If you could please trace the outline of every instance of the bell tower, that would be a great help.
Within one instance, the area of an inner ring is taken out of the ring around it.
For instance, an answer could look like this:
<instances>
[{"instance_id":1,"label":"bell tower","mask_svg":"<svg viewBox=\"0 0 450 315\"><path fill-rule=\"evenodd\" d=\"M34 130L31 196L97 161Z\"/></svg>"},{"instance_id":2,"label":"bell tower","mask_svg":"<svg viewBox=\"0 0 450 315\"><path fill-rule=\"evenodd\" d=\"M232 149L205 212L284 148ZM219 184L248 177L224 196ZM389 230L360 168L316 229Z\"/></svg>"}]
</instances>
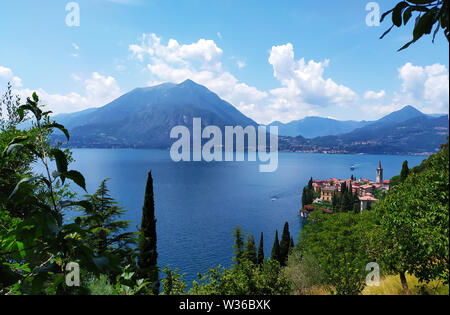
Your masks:
<instances>
[{"instance_id":1,"label":"bell tower","mask_svg":"<svg viewBox=\"0 0 450 315\"><path fill-rule=\"evenodd\" d=\"M380 160L379 165L376 172L376 183L378 184L382 184L383 182L383 169L381 165L381 161Z\"/></svg>"}]
</instances>

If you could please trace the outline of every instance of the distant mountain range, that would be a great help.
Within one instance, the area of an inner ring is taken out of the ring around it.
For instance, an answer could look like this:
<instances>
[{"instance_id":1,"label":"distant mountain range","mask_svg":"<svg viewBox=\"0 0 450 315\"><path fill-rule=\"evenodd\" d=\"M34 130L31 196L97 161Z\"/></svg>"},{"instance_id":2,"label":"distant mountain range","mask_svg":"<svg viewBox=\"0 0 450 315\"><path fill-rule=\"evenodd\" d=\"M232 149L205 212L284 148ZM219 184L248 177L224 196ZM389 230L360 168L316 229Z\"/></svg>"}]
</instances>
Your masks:
<instances>
[{"instance_id":1,"label":"distant mountain range","mask_svg":"<svg viewBox=\"0 0 450 315\"><path fill-rule=\"evenodd\" d=\"M438 150L441 143L447 142L446 138L449 133L449 122L448 115L435 117L431 115L426 115L411 106L407 106L363 127L344 134L319 137L312 139L307 139L301 136L293 137L280 137L280 150L287 151L340 153L393 154L427 154L432 153Z\"/></svg>"},{"instance_id":2,"label":"distant mountain range","mask_svg":"<svg viewBox=\"0 0 450 315\"><path fill-rule=\"evenodd\" d=\"M284 124L277 121L270 124L269 126L278 126L279 130L279 135L284 136L295 137L301 135L302 137L310 139L323 136L345 134L368 125L376 123L388 125L398 123L420 116L425 115L412 106L406 106L402 110L390 114L377 121L341 121L329 118L315 117L307 117L303 119L294 121ZM434 114L429 117L439 117L444 116L444 114Z\"/></svg>"},{"instance_id":3,"label":"distant mountain range","mask_svg":"<svg viewBox=\"0 0 450 315\"><path fill-rule=\"evenodd\" d=\"M183 125L191 129L193 118L202 117L202 127L213 125L223 128L227 126L259 126L256 122L244 115L229 103L223 100L205 87L188 80L178 85L169 83L147 88L138 88L99 108L93 108L75 113L58 115L53 118L58 122L65 125L71 134L70 146L90 148L151 148L166 149L171 146L170 131L174 126ZM449 125L448 116L425 115L410 105L401 110L390 114L376 121L341 121L317 117L311 117L285 124L276 121L270 125L279 126L280 142L280 150L287 151L340 153L422 154L436 151L441 143L445 142ZM62 141L63 137L55 134L53 140Z\"/></svg>"},{"instance_id":4,"label":"distant mountain range","mask_svg":"<svg viewBox=\"0 0 450 315\"><path fill-rule=\"evenodd\" d=\"M58 115L54 119L71 131L71 137L70 146L77 147L157 148L164 149L169 148L172 142L170 138L170 131L174 126L183 125L192 130L193 118L202 117L202 127L213 125L223 128L230 125L251 126L258 126L256 122L244 115L233 106L220 98L205 87L197 84L190 80L177 85L169 83L147 88L138 88L122 96L101 108L93 109L71 114Z\"/></svg>"},{"instance_id":5,"label":"distant mountain range","mask_svg":"<svg viewBox=\"0 0 450 315\"><path fill-rule=\"evenodd\" d=\"M296 137L300 135L306 138L313 138L321 136L343 134L365 126L371 123L366 121L341 121L329 118L315 117L307 117L300 120L296 120L285 124L278 121L273 122L268 126L277 126L279 130L279 135L284 136Z\"/></svg>"}]
</instances>

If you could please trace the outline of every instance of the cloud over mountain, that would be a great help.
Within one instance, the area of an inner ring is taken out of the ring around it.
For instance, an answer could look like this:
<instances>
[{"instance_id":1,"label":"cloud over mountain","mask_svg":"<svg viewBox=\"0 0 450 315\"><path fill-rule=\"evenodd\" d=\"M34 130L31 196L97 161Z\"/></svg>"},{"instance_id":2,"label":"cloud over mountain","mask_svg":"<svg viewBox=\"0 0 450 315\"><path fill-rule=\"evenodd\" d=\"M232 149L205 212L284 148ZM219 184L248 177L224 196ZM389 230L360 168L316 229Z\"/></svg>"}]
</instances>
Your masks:
<instances>
[{"instance_id":1,"label":"cloud over mountain","mask_svg":"<svg viewBox=\"0 0 450 315\"><path fill-rule=\"evenodd\" d=\"M300 116L302 113L314 111L317 107L326 107L336 105L344 107L355 102L358 99L356 93L346 86L336 83L330 78L324 78L324 71L330 62L328 59L321 62L317 62L313 60L306 61L302 58L295 61L294 52L294 48L292 44L288 44L279 46L274 46L271 51L269 61L273 68L275 78L278 79L283 87L271 90L272 98L270 106L277 111L286 112L294 116Z\"/></svg>"},{"instance_id":2,"label":"cloud over mountain","mask_svg":"<svg viewBox=\"0 0 450 315\"><path fill-rule=\"evenodd\" d=\"M411 104L425 113L448 113L449 73L446 66L438 63L431 65L418 65L408 62L398 68L399 87L390 91L385 87L378 87L365 91L357 91L350 87L342 84L327 75L326 70L333 65L329 59L319 61L296 57L294 44L290 43L273 46L268 53L268 62L273 70L273 75L279 84L270 89L262 90L243 81L238 77L245 65L246 69L252 66L237 59L237 64L232 67L238 74L234 74L223 64L228 60L237 57L225 57L226 53L214 40L202 38L192 43L181 43L175 39L164 40L156 34L143 34L138 41L127 46L130 54L130 62L136 63L147 75L147 85L152 86L166 82L179 83L189 79L205 86L233 105L247 116L260 123L267 124L274 121L279 121L284 123L310 116L326 117L331 114L342 119L350 109L366 120L373 120ZM104 105L124 93L114 76L94 72L89 75L74 74L70 75L80 88L75 92L64 94L53 93L39 86L22 88L22 79L10 69L0 65L0 82L4 87L7 81L11 81L22 97L30 96L35 89L55 113L67 113ZM121 64L119 69L127 69L126 65ZM75 49L80 47L75 43Z\"/></svg>"},{"instance_id":3,"label":"cloud over mountain","mask_svg":"<svg viewBox=\"0 0 450 315\"><path fill-rule=\"evenodd\" d=\"M42 88L34 89L30 89L28 88L16 90L15 91L23 100L32 95L35 90L37 92L42 102L47 105L46 109L53 111L54 114L75 112L89 108L102 106L120 96L122 93L114 77L110 76L106 76L95 72L92 75L84 80L78 76L72 76L74 80L83 82L83 92L82 94L74 92L63 94L52 93Z\"/></svg>"},{"instance_id":4,"label":"cloud over mountain","mask_svg":"<svg viewBox=\"0 0 450 315\"><path fill-rule=\"evenodd\" d=\"M150 80L149 85L154 85L155 83L168 82L180 83L188 79L192 80L206 86L220 96L234 105L240 110L246 114L252 116L252 110L263 100L268 96L267 92L261 91L240 81L233 75L222 67L222 60L223 50L217 46L213 40L200 39L196 42L188 44L179 44L177 40L172 39L168 40L167 44L163 44L162 39L155 34L143 34L139 44L133 44L129 46L132 56L141 62L146 63L146 68L150 74Z\"/></svg>"}]
</instances>

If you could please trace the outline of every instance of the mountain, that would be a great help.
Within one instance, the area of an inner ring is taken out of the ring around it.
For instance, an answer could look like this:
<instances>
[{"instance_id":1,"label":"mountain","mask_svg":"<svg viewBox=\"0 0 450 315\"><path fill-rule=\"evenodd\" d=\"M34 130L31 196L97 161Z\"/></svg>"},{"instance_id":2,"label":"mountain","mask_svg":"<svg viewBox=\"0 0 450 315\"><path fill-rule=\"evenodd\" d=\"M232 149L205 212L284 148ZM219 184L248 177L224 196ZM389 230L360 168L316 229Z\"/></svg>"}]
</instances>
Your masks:
<instances>
[{"instance_id":1,"label":"mountain","mask_svg":"<svg viewBox=\"0 0 450 315\"><path fill-rule=\"evenodd\" d=\"M373 124L375 124L379 126L384 126L391 125L404 122L414 118L427 116L412 106L405 106L400 110L393 112L390 114L378 120Z\"/></svg>"},{"instance_id":2,"label":"mountain","mask_svg":"<svg viewBox=\"0 0 450 315\"><path fill-rule=\"evenodd\" d=\"M416 117L424 116L424 114L411 106L406 106L400 110L392 113L376 121L341 121L329 118L313 117L307 117L301 120L297 120L284 124L280 122L274 122L269 125L274 126L278 126L279 130L279 135L294 137L301 135L303 137L310 139L323 136L338 135L345 134L374 123L385 126L403 122ZM439 117L443 115L429 115L432 117Z\"/></svg>"},{"instance_id":3,"label":"mountain","mask_svg":"<svg viewBox=\"0 0 450 315\"><path fill-rule=\"evenodd\" d=\"M334 135L343 134L364 126L370 123L366 121L340 121L328 118L316 117L307 117L301 120L297 120L284 124L277 121L270 124L270 126L278 126L279 130L279 135L294 137L300 135L306 138L313 138L321 136Z\"/></svg>"},{"instance_id":4,"label":"mountain","mask_svg":"<svg viewBox=\"0 0 450 315\"><path fill-rule=\"evenodd\" d=\"M223 128L225 126L257 126L257 123L244 115L233 106L220 98L205 87L197 84L190 79L178 85L169 83L147 88L138 88L122 96L110 103L100 108L91 109L71 114L58 115L54 119L64 125L71 133L70 145L74 147L96 147L167 148L171 146L170 131L174 126L183 125L191 129L193 118L202 117L202 126L213 125Z\"/></svg>"},{"instance_id":5,"label":"mountain","mask_svg":"<svg viewBox=\"0 0 450 315\"><path fill-rule=\"evenodd\" d=\"M135 89L104 106L75 113L55 116L56 121L66 126L71 135L70 146L74 147L117 148L153 148L166 149L170 147L174 140L170 139L170 131L174 126L183 125L192 130L193 118L202 118L202 127L213 125L218 126L223 130L225 126L259 126L256 122L244 115L231 105L206 88L190 80L178 84L167 83L152 87ZM405 154L425 154L436 151L441 143L446 142L449 130L448 116L425 115L410 105L402 109L392 113L376 121L368 122L347 121L343 122L325 118L311 117L285 125L290 134L296 134L296 137L285 136L280 131L279 146L281 151L340 153ZM64 141L63 135L53 135L53 141Z\"/></svg>"},{"instance_id":6,"label":"mountain","mask_svg":"<svg viewBox=\"0 0 450 315\"><path fill-rule=\"evenodd\" d=\"M303 151L341 153L395 154L428 154L436 151L441 143L447 142L446 138L449 133L449 123L448 116L433 117L422 113L411 106L407 106L399 111L390 114L373 123L345 134L339 135L319 137L312 139L306 139L302 137L289 138L285 137L281 140L280 150L295 151Z\"/></svg>"}]
</instances>

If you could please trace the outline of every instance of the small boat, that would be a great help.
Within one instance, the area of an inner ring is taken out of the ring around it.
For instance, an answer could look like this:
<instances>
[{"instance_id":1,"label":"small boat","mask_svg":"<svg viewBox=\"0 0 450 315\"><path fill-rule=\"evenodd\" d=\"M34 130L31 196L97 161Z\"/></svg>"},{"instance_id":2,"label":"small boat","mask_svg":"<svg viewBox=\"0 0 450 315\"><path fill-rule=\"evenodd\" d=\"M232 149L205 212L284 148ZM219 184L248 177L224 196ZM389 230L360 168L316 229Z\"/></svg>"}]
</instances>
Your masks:
<instances>
[{"instance_id":1,"label":"small boat","mask_svg":"<svg viewBox=\"0 0 450 315\"><path fill-rule=\"evenodd\" d=\"M353 164L350 168L351 171L354 171L355 170L355 166Z\"/></svg>"}]
</instances>

